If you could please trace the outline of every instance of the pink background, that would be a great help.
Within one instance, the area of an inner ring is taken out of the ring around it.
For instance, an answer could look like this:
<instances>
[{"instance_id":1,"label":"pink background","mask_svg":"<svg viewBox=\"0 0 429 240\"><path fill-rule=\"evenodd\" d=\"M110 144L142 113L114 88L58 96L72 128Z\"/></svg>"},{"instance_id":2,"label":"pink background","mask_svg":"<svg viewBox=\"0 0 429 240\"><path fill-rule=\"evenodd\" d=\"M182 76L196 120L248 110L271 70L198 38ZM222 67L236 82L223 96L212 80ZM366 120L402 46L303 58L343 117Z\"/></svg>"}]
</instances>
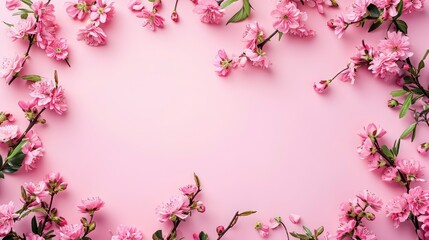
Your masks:
<instances>
[{"instance_id":1,"label":"pink background","mask_svg":"<svg viewBox=\"0 0 429 240\"><path fill-rule=\"evenodd\" d=\"M214 239L216 225L228 223L235 211L258 210L257 214L240 220L238 225L224 239L260 239L253 227L258 220L267 222L270 217L295 213L302 215L304 224L312 228L322 225L332 233L337 228L338 205L365 188L375 192L386 202L402 192L402 188L381 182L378 174L368 172L366 165L355 153L360 140L356 134L369 122L379 123L389 131L384 142L391 144L413 120L408 117L399 121L398 112L386 108L389 93L395 86L375 79L365 71L360 71L355 86L339 82L331 86L328 95L317 95L312 88L313 82L332 76L344 66L363 37L374 44L385 35L385 27L368 35L365 30L352 27L340 41L326 26L326 21L342 10L349 2L340 1L341 10L328 10L324 17L314 9L303 8L309 12L309 26L317 31L316 38L303 40L290 37L270 42L265 48L273 64L269 71L252 68L234 71L228 78L219 78L213 71L212 61L218 49L225 48L228 53L238 53L242 50L241 34L248 21L259 21L268 34L272 32L270 12L276 1L251 1L255 9L250 20L237 24L214 26L202 24L192 10L191 1L183 0L179 3L180 23L174 24L169 18L174 1L166 1L160 13L166 18L166 28L154 33L141 27L141 21L128 11L125 1L116 1L117 13L105 30L108 35L108 46L93 48L75 40L75 33L84 24L68 18L62 1L54 1L60 26L59 36L68 38L71 52L71 67L47 58L38 48L31 51L32 59L26 64L25 71L51 77L54 69L58 69L61 83L65 88L70 109L65 116L46 113L47 125L35 127L45 144L46 156L34 172L22 171L0 182L0 204L13 200L19 205L19 186L27 181L37 181L50 171L60 171L69 183L69 189L55 203L70 223L78 223L80 216L75 207L83 197L99 195L106 201L106 207L96 216L98 227L92 239L108 239L119 224L135 225L143 231L147 240L156 229L170 230L170 226L156 222L155 207L178 192L178 187L192 182L192 173L196 172L201 178L204 190L200 197L207 205L207 213L195 215L180 228L186 239L190 239L193 232L204 230ZM17 80L11 87L2 83L0 109L14 113L22 129L27 125L17 105L18 99L29 99L26 84ZM429 16L426 10L406 18L413 48L418 59L428 47L429 36L426 30ZM381 239L415 239L411 224L406 224L395 230L382 210L375 222L368 224ZM0 29L0 58L25 52L26 43L12 42L6 35L6 26ZM428 160L415 153L416 145L425 140L429 131L420 129L415 143L404 141L401 155L422 160L426 166ZM5 9L2 2L0 9L1 20L15 21ZM280 229L271 235L271 239L286 239ZM239 3L226 11L229 18L237 10ZM290 231L301 227L289 224Z\"/></svg>"}]
</instances>

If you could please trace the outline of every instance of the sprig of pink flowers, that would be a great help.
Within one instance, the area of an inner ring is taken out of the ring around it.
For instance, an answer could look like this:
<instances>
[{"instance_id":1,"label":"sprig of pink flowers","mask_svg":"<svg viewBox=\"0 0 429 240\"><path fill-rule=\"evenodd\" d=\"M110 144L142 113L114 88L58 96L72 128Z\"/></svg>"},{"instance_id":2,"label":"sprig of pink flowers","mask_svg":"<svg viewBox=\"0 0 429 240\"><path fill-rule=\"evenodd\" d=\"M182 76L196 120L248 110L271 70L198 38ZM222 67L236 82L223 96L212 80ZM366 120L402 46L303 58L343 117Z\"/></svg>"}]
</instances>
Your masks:
<instances>
[{"instance_id":1,"label":"sprig of pink flowers","mask_svg":"<svg viewBox=\"0 0 429 240\"><path fill-rule=\"evenodd\" d=\"M6 81L10 84L17 78L21 78L20 74L26 62L30 57L30 51L34 45L45 51L48 57L64 61L70 66L68 59L69 54L68 49L67 40L63 38L57 38L56 33L58 27L54 13L54 5L50 4L50 0L46 3L41 0L34 1L28 0L14 1L16 0L6 2L6 7L10 10L14 10L21 6L21 2L29 8L20 7L14 15L19 15L21 19L15 24L5 23L9 28L8 33L12 40L15 41L21 39L28 41L28 48L23 56L18 55L13 58L5 58L0 66L0 78Z\"/></svg>"},{"instance_id":2,"label":"sprig of pink flowers","mask_svg":"<svg viewBox=\"0 0 429 240\"><path fill-rule=\"evenodd\" d=\"M42 113L47 110L53 111L60 115L67 111L67 105L65 101L64 89L58 83L58 76L55 70L54 79L44 78L37 75L29 75L25 78L33 83L30 86L31 91L29 95L33 98L29 101L19 101L19 105L24 113L26 118L29 122L24 132L20 133L18 125L13 124L15 119L11 113L0 112L0 143L7 145L9 149L7 156L3 159L0 155L0 178L4 178L5 173L13 174L23 166L28 172L36 167L36 163L43 157L44 151L43 144L33 128L37 124L45 124L46 120L42 118Z\"/></svg>"},{"instance_id":3,"label":"sprig of pink flowers","mask_svg":"<svg viewBox=\"0 0 429 240\"><path fill-rule=\"evenodd\" d=\"M393 24L399 32L400 31L406 34L408 31L408 26L405 21L398 19L404 14L408 14L423 9L424 6L423 1L419 0L354 0L351 6L347 7L345 13L339 15L334 19L329 20L327 24L330 28L334 29L335 33L340 39L349 26L354 25L358 27L363 27L368 22L372 22L369 28L369 32L373 31L386 22L390 22L388 28L388 32Z\"/></svg>"},{"instance_id":4,"label":"sprig of pink flowers","mask_svg":"<svg viewBox=\"0 0 429 240\"><path fill-rule=\"evenodd\" d=\"M37 240L52 239L57 236L62 240L70 240L91 239L87 236L97 227L94 218L95 212L99 211L104 205L104 201L97 197L83 199L78 208L81 213L89 214L90 218L89 222L85 217L81 217L81 223L77 224L69 224L66 219L58 214L58 209L54 207L54 199L59 193L66 190L68 186L59 173L54 172L47 175L44 180L36 183L31 182L25 183L21 188L21 201L23 205L19 210L15 211L14 203L12 202L0 206L0 237L6 240ZM30 231L19 235L14 229L15 224L31 214L34 214L31 220L31 224Z\"/></svg>"},{"instance_id":5,"label":"sprig of pink flowers","mask_svg":"<svg viewBox=\"0 0 429 240\"><path fill-rule=\"evenodd\" d=\"M78 30L77 36L77 40L84 41L87 45L95 47L105 45L107 40L107 36L101 26L112 20L115 13L115 9L114 2L110 0L75 0L71 2L66 2L66 10L69 16L73 19L81 21L87 20L86 26Z\"/></svg>"}]
</instances>

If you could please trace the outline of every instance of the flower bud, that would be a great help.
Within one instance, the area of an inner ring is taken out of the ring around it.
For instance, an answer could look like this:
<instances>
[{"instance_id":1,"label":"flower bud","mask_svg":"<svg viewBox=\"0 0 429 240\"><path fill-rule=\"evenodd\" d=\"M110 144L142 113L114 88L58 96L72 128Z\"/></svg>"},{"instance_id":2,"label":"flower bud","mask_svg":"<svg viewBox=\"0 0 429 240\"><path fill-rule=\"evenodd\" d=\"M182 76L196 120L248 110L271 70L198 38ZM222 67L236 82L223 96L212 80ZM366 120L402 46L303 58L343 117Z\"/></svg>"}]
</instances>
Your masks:
<instances>
[{"instance_id":1,"label":"flower bud","mask_svg":"<svg viewBox=\"0 0 429 240\"><path fill-rule=\"evenodd\" d=\"M334 23L334 19L331 19L327 21L327 26L330 28L334 29L335 28Z\"/></svg>"},{"instance_id":2,"label":"flower bud","mask_svg":"<svg viewBox=\"0 0 429 240\"><path fill-rule=\"evenodd\" d=\"M365 214L365 218L370 221L373 221L375 219L375 215L373 213L367 212Z\"/></svg>"},{"instance_id":3,"label":"flower bud","mask_svg":"<svg viewBox=\"0 0 429 240\"><path fill-rule=\"evenodd\" d=\"M394 108L398 106L399 104L399 102L395 99L391 98L393 99L388 100L388 104L387 104L389 108Z\"/></svg>"},{"instance_id":4,"label":"flower bud","mask_svg":"<svg viewBox=\"0 0 429 240\"><path fill-rule=\"evenodd\" d=\"M178 22L179 20L179 16L177 12L175 11L173 11L171 15L171 20L175 22Z\"/></svg>"},{"instance_id":5,"label":"flower bud","mask_svg":"<svg viewBox=\"0 0 429 240\"><path fill-rule=\"evenodd\" d=\"M426 154L429 150L429 142L425 143L423 143L418 146L417 149L418 153L421 154Z\"/></svg>"},{"instance_id":6,"label":"flower bud","mask_svg":"<svg viewBox=\"0 0 429 240\"><path fill-rule=\"evenodd\" d=\"M411 68L410 67L408 64L404 64L403 67L404 70L407 71Z\"/></svg>"},{"instance_id":7,"label":"flower bud","mask_svg":"<svg viewBox=\"0 0 429 240\"><path fill-rule=\"evenodd\" d=\"M196 208L198 212L203 213L205 212L206 208L202 201L198 201L197 203L197 207Z\"/></svg>"},{"instance_id":8,"label":"flower bud","mask_svg":"<svg viewBox=\"0 0 429 240\"><path fill-rule=\"evenodd\" d=\"M216 231L219 236L224 233L225 229L225 228L221 225L217 227L216 230Z\"/></svg>"},{"instance_id":9,"label":"flower bud","mask_svg":"<svg viewBox=\"0 0 429 240\"><path fill-rule=\"evenodd\" d=\"M194 4L198 4L198 0L189 0Z\"/></svg>"},{"instance_id":10,"label":"flower bud","mask_svg":"<svg viewBox=\"0 0 429 240\"><path fill-rule=\"evenodd\" d=\"M332 81L333 80L322 80L316 83L316 81L313 86L314 90L318 93L323 93L327 88Z\"/></svg>"}]
</instances>

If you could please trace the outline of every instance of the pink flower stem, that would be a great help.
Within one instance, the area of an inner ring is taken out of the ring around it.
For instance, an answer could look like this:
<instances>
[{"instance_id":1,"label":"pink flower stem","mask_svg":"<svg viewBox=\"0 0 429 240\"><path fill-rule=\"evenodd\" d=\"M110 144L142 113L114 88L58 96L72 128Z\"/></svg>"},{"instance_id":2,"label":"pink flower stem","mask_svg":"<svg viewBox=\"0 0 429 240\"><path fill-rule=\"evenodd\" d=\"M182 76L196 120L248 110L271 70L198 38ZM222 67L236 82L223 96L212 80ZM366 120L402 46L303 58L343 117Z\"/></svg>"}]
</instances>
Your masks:
<instances>
[{"instance_id":1,"label":"pink flower stem","mask_svg":"<svg viewBox=\"0 0 429 240\"><path fill-rule=\"evenodd\" d=\"M379 144L376 138L374 138L373 141L374 146L375 146L377 151L387 162L391 167L396 167L396 166L393 159L393 161L386 156L381 149ZM409 193L410 187L410 183L404 175L403 173L398 170L397 171L401 179L405 185L404 185L407 191L407 193Z\"/></svg>"},{"instance_id":2,"label":"pink flower stem","mask_svg":"<svg viewBox=\"0 0 429 240\"><path fill-rule=\"evenodd\" d=\"M26 51L24 59L21 65L22 68L25 64L25 63L29 56L30 51L34 43L34 41L35 35L29 35L28 40L29 40L29 44L27 48L27 51ZM11 84L16 78L18 78L18 75L14 75L12 79L9 81L8 85L12 85Z\"/></svg>"},{"instance_id":3,"label":"pink flower stem","mask_svg":"<svg viewBox=\"0 0 429 240\"><path fill-rule=\"evenodd\" d=\"M50 194L51 198L50 196L50 201L49 205L48 210L44 219L44 221L41 228L39 230L39 236L42 236L47 222L50 216L49 216L52 209L53 203L53 201L55 194L53 193Z\"/></svg>"},{"instance_id":4,"label":"pink flower stem","mask_svg":"<svg viewBox=\"0 0 429 240\"><path fill-rule=\"evenodd\" d=\"M219 240L225 235L227 231L231 229L237 222L239 217L239 211L237 211L227 227L224 231L220 233L217 239L218 240Z\"/></svg>"},{"instance_id":5,"label":"pink flower stem","mask_svg":"<svg viewBox=\"0 0 429 240\"><path fill-rule=\"evenodd\" d=\"M280 32L277 30L275 30L270 36L265 39L264 40L264 41L258 44L257 47L261 49L262 49L267 42L271 40L271 38L272 38L278 33Z\"/></svg>"},{"instance_id":6,"label":"pink flower stem","mask_svg":"<svg viewBox=\"0 0 429 240\"><path fill-rule=\"evenodd\" d=\"M173 227L169 234L167 238L167 240L174 240L173 236L176 236L177 229L182 221L178 218L176 218L176 219L173 223ZM201 191L201 190L202 189L198 188L197 192L194 194L190 200L188 207L192 206L196 197Z\"/></svg>"},{"instance_id":7,"label":"pink flower stem","mask_svg":"<svg viewBox=\"0 0 429 240\"><path fill-rule=\"evenodd\" d=\"M282 225L286 233L287 237L288 240L290 240L289 233L285 224L281 221L279 223Z\"/></svg>"},{"instance_id":8,"label":"pink flower stem","mask_svg":"<svg viewBox=\"0 0 429 240\"><path fill-rule=\"evenodd\" d=\"M14 144L9 148L13 149L19 145L31 129L37 124L39 119L41 115L46 109L47 108L43 108L30 122L27 128L24 132L16 142L16 143ZM6 159L3 164L0 168L0 171L4 171L3 170L7 165L9 161L9 159Z\"/></svg>"}]
</instances>

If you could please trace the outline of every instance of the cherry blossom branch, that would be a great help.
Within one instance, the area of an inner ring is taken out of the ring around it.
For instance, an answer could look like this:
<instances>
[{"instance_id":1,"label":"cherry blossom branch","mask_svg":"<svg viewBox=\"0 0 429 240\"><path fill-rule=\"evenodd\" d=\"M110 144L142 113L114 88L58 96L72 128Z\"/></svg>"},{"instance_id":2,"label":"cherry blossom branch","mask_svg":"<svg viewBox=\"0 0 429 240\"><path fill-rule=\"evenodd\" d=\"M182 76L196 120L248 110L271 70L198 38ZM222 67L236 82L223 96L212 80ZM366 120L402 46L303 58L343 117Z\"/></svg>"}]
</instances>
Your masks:
<instances>
[{"instance_id":1,"label":"cherry blossom branch","mask_svg":"<svg viewBox=\"0 0 429 240\"><path fill-rule=\"evenodd\" d=\"M217 240L220 240L229 230L233 228L238 221L239 217L246 216L248 216L252 214L256 213L256 211L249 211L241 212L241 214L238 210L234 215L227 227L222 231L218 231L218 236Z\"/></svg>"}]
</instances>

